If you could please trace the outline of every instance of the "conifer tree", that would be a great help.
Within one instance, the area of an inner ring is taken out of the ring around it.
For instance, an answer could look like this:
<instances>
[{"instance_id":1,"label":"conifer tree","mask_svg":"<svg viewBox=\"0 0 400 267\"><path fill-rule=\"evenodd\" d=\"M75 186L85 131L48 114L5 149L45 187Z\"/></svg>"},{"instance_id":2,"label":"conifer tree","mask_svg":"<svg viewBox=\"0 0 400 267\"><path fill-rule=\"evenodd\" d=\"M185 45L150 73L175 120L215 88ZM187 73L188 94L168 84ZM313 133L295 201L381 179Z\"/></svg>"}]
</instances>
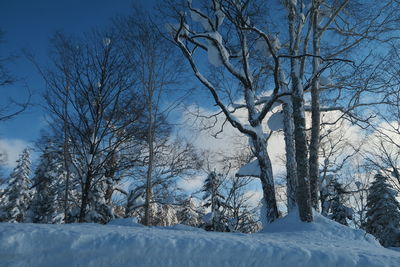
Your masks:
<instances>
[{"instance_id":1,"label":"conifer tree","mask_svg":"<svg viewBox=\"0 0 400 267\"><path fill-rule=\"evenodd\" d=\"M31 199L32 194L30 189L31 181L29 177L31 172L30 165L31 167L30 157L30 153L28 149L24 149L17 161L17 166L13 170L8 181L8 186L5 191L2 198L1 208L2 212L0 213L2 216L1 221L14 222L25 222L27 217L27 212L30 205Z\"/></svg>"},{"instance_id":2,"label":"conifer tree","mask_svg":"<svg viewBox=\"0 0 400 267\"><path fill-rule=\"evenodd\" d=\"M125 210L125 217L136 217L139 221L143 216L143 207L145 200L144 201L145 196L145 192L144 192L143 188L142 188L134 190L130 190L127 200L127 202Z\"/></svg>"},{"instance_id":3,"label":"conifer tree","mask_svg":"<svg viewBox=\"0 0 400 267\"><path fill-rule=\"evenodd\" d=\"M104 224L115 218L111 203L108 203L106 199L107 186L107 180L103 177L100 179L95 181L93 188L89 193L89 202L87 216L87 222L94 222Z\"/></svg>"},{"instance_id":4,"label":"conifer tree","mask_svg":"<svg viewBox=\"0 0 400 267\"><path fill-rule=\"evenodd\" d=\"M229 229L224 221L222 211L226 204L225 202L225 198L220 191L222 183L221 178L222 176L214 171L212 171L206 179L202 189L204 193L203 200L207 201L204 205L207 209L210 206L211 212L204 217L205 222L204 228L209 231L219 231L223 232L225 231L229 231Z\"/></svg>"},{"instance_id":5,"label":"conifer tree","mask_svg":"<svg viewBox=\"0 0 400 267\"><path fill-rule=\"evenodd\" d=\"M348 224L347 219L352 219L352 215L353 213L352 209L344 205L343 197L345 193L345 191L343 188L342 184L341 184L336 180L335 179L333 186L333 190L334 192L333 197L330 202L331 202L331 213L329 217L333 220L339 223L347 226Z\"/></svg>"},{"instance_id":6,"label":"conifer tree","mask_svg":"<svg viewBox=\"0 0 400 267\"><path fill-rule=\"evenodd\" d=\"M31 208L32 212L32 221L35 223L61 223L64 219L63 202L65 175L65 171L63 167L63 157L61 148L57 149L53 144L49 144L41 156L39 164L35 172L34 181L36 191L33 199Z\"/></svg>"},{"instance_id":7,"label":"conifer tree","mask_svg":"<svg viewBox=\"0 0 400 267\"><path fill-rule=\"evenodd\" d=\"M169 226L178 224L177 210L172 206L174 205L167 204L163 204L155 203L153 206L154 213L155 213L153 217L153 225L158 226Z\"/></svg>"},{"instance_id":8,"label":"conifer tree","mask_svg":"<svg viewBox=\"0 0 400 267\"><path fill-rule=\"evenodd\" d=\"M179 210L177 215L179 223L182 224L194 227L198 227L201 223L200 214L191 196L182 202L182 208Z\"/></svg>"},{"instance_id":9,"label":"conifer tree","mask_svg":"<svg viewBox=\"0 0 400 267\"><path fill-rule=\"evenodd\" d=\"M400 247L400 215L399 204L396 199L396 192L387 180L387 177L381 174L377 174L368 191L369 193L367 199L367 219L363 227L367 232L375 236L384 247Z\"/></svg>"}]
</instances>

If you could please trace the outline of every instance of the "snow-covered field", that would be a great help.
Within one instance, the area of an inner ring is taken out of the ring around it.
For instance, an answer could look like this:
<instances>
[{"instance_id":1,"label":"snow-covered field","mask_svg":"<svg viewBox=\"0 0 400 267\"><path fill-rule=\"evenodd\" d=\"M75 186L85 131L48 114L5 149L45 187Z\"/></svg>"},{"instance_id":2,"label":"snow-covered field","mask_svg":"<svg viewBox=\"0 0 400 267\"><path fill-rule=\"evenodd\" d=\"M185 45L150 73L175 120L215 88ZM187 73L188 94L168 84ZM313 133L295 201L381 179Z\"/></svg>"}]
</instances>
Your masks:
<instances>
[{"instance_id":1,"label":"snow-covered field","mask_svg":"<svg viewBox=\"0 0 400 267\"><path fill-rule=\"evenodd\" d=\"M17 224L0 223L0 266L161 266L187 267L192 266L306 266L380 266L400 266L400 251L390 250L382 247L369 235L362 231L348 228L317 215L314 223L299 223L294 214L273 224L261 233L254 234L224 233L213 233L181 225L170 227L145 227L134 223L128 219L114 221L108 225L86 224L57 225Z\"/></svg>"}]
</instances>

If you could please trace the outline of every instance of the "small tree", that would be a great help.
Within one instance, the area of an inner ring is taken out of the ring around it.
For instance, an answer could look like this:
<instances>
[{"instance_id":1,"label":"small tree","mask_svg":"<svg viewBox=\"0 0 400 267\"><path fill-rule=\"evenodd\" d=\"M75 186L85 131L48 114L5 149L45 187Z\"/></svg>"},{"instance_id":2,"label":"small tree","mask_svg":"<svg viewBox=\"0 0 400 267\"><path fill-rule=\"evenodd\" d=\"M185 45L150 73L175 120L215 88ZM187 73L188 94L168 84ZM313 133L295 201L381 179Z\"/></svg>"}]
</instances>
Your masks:
<instances>
[{"instance_id":1,"label":"small tree","mask_svg":"<svg viewBox=\"0 0 400 267\"><path fill-rule=\"evenodd\" d=\"M141 121L144 122L145 142L146 152L142 152L145 157L146 173L145 202L144 209L145 215L142 222L146 225L154 225L151 215L159 211L152 211L155 194L155 186L157 186L157 173L159 169L160 151L163 147L163 142L165 142L165 137L169 137L170 126L167 120L169 113L178 106L188 93L182 85L183 81L182 76L184 69L183 59L177 55L173 45L164 38L146 12L138 6L134 6L132 15L115 21L115 27L121 36L122 44L121 50L132 69L132 79L135 80L140 101L144 103Z\"/></svg>"},{"instance_id":2,"label":"small tree","mask_svg":"<svg viewBox=\"0 0 400 267\"><path fill-rule=\"evenodd\" d=\"M369 188L369 194L367 200L367 220L363 227L367 232L375 236L383 246L387 247L394 246L400 246L400 217L399 204L396 199L396 194L392 186L387 182L387 177L381 174L377 174L374 181Z\"/></svg>"},{"instance_id":3,"label":"small tree","mask_svg":"<svg viewBox=\"0 0 400 267\"><path fill-rule=\"evenodd\" d=\"M62 201L64 189L63 185L65 182L65 172L63 165L62 148L57 149L53 144L49 144L41 156L39 165L35 172L34 182L36 190L32 203L32 221L35 223L59 223L64 219L63 212L63 205Z\"/></svg>"},{"instance_id":4,"label":"small tree","mask_svg":"<svg viewBox=\"0 0 400 267\"><path fill-rule=\"evenodd\" d=\"M167 204L160 204L156 203L153 205L155 217L154 218L153 225L158 226L169 226L178 224L178 222L177 211L173 205Z\"/></svg>"},{"instance_id":5,"label":"small tree","mask_svg":"<svg viewBox=\"0 0 400 267\"><path fill-rule=\"evenodd\" d=\"M228 231L227 229L226 222L224 222L223 217L222 211L226 204L225 202L225 198L220 191L222 183L222 175L218 174L213 170L208 176L204 183L202 190L204 193L203 200L207 201L204 205L207 209L209 206L211 212L204 217L205 223L204 228L209 231L222 231L220 232Z\"/></svg>"},{"instance_id":6,"label":"small tree","mask_svg":"<svg viewBox=\"0 0 400 267\"><path fill-rule=\"evenodd\" d=\"M190 198L185 199L182 204L182 208L178 211L177 215L179 223L182 224L194 227L198 227L201 223L200 213L194 202L192 197L188 197Z\"/></svg>"},{"instance_id":7,"label":"small tree","mask_svg":"<svg viewBox=\"0 0 400 267\"><path fill-rule=\"evenodd\" d=\"M144 200L145 196L144 187L138 187L133 190L130 191L128 195L127 200L125 211L125 217L135 217L139 219L143 218L143 210Z\"/></svg>"},{"instance_id":8,"label":"small tree","mask_svg":"<svg viewBox=\"0 0 400 267\"><path fill-rule=\"evenodd\" d=\"M343 199L346 192L345 191L341 183L339 183L336 179L333 184L333 197L330 202L331 213L329 217L333 220L339 223L347 226L348 224L347 219L352 219L353 211L352 209L344 205L344 199Z\"/></svg>"},{"instance_id":9,"label":"small tree","mask_svg":"<svg viewBox=\"0 0 400 267\"><path fill-rule=\"evenodd\" d=\"M234 177L229 177L226 186L227 191L225 203L224 217L227 218L230 231L248 233L253 233L258 231L260 226L257 221L255 211L257 209L252 208L249 202L252 196L246 189L246 187L253 179L250 177L244 177L232 176Z\"/></svg>"},{"instance_id":10,"label":"small tree","mask_svg":"<svg viewBox=\"0 0 400 267\"><path fill-rule=\"evenodd\" d=\"M105 224L115 218L113 210L112 203L107 201L106 197L107 189L109 184L113 184L114 183L105 177L102 177L94 184L93 188L89 193L88 218L92 221L97 223L101 223Z\"/></svg>"},{"instance_id":11,"label":"small tree","mask_svg":"<svg viewBox=\"0 0 400 267\"><path fill-rule=\"evenodd\" d=\"M17 165L14 169L11 174L8 182L8 186L4 193L2 198L1 209L2 218L0 218L0 221L17 222L24 222L26 219L27 211L31 201L31 193L30 186L31 182L29 176L31 172L30 167L31 164L30 159L30 153L28 149L24 149L17 161Z\"/></svg>"}]
</instances>

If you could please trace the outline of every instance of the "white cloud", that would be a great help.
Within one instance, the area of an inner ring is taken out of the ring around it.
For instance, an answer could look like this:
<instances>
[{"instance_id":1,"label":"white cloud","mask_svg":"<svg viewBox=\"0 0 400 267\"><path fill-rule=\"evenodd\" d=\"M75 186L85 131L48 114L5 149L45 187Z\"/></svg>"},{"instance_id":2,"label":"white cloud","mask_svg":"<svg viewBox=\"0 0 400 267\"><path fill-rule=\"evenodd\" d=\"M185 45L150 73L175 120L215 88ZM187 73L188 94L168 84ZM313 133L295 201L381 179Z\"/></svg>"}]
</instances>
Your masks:
<instances>
[{"instance_id":1,"label":"white cloud","mask_svg":"<svg viewBox=\"0 0 400 267\"><path fill-rule=\"evenodd\" d=\"M5 167L9 169L13 169L16 165L16 159L17 161L19 155L22 151L25 148L30 146L30 143L20 139L0 139L0 151L5 153L7 156L5 163Z\"/></svg>"},{"instance_id":2,"label":"white cloud","mask_svg":"<svg viewBox=\"0 0 400 267\"><path fill-rule=\"evenodd\" d=\"M190 140L197 147L201 149L210 150L213 154L231 156L238 154L249 146L248 138L240 133L228 123L225 123L223 132L219 133L217 139L212 136L219 131L224 120L224 115L220 114L216 123L211 119L204 119L188 114L183 115L184 126L181 133ZM326 125L322 133L325 134L328 132L333 145L340 140L340 145L343 149L337 150L330 160L333 169L344 160L346 159L344 168L348 169L352 169L353 164L357 164L357 155L350 158L345 157L354 153L354 149L369 146L366 142L366 132L358 127L345 120L342 120L334 126ZM286 208L286 190L284 186L279 186L284 179L286 173L285 160L285 145L283 132L274 132L268 142L268 150L273 167L273 172L277 187L277 194L279 209L285 213ZM246 196L250 197L251 206L255 207L259 204L262 197L262 192L259 180L256 179L253 187L246 192ZM182 182L181 187L186 190L196 190L200 189L204 178L194 177L193 178ZM322 122L328 122L336 121L342 114L339 112L322 113ZM203 108L191 109L192 114L198 112L204 117L208 117L213 114L211 111ZM242 110L238 115L239 118L243 123L246 119L246 113ZM309 129L311 122L311 113L306 113L307 124ZM202 129L215 123L215 126L206 131ZM324 163L325 158L321 155L320 162ZM330 141L326 145L329 152ZM217 161L220 159L214 158L210 160ZM265 132L269 132L265 124ZM212 167L219 168L220 166L214 166ZM265 121L269 121L267 117Z\"/></svg>"},{"instance_id":3,"label":"white cloud","mask_svg":"<svg viewBox=\"0 0 400 267\"><path fill-rule=\"evenodd\" d=\"M203 116L207 117L213 114L213 112L204 108L194 107L188 109L192 112L184 114L182 119L184 122L185 131L184 135L193 140L193 144L198 148L210 151L214 154L219 154L223 153L226 156L233 156L238 154L249 146L249 141L247 137L234 128L227 121L223 127L223 131L217 134L217 139L213 135L220 131L225 118L223 114L217 115L217 122L212 119L200 118L193 115L197 112ZM268 143L268 150L273 166L273 171L275 175L280 175L285 172L284 162L282 161L285 151L285 145L283 135L281 132L274 132ZM242 109L235 112L236 117L245 124L247 118L247 114L246 110ZM267 118L264 124L264 130L267 134L268 130L266 124ZM271 112L267 117L272 116ZM204 128L209 128L209 130L204 130Z\"/></svg>"},{"instance_id":4,"label":"white cloud","mask_svg":"<svg viewBox=\"0 0 400 267\"><path fill-rule=\"evenodd\" d=\"M248 191L244 193L244 197L247 198L248 198L248 204L253 208L257 207L260 203L260 202L263 197L263 193L260 191Z\"/></svg>"},{"instance_id":5,"label":"white cloud","mask_svg":"<svg viewBox=\"0 0 400 267\"><path fill-rule=\"evenodd\" d=\"M194 175L196 176L191 176L180 180L178 186L184 190L187 191L191 192L199 190L202 187L205 176L203 175Z\"/></svg>"}]
</instances>

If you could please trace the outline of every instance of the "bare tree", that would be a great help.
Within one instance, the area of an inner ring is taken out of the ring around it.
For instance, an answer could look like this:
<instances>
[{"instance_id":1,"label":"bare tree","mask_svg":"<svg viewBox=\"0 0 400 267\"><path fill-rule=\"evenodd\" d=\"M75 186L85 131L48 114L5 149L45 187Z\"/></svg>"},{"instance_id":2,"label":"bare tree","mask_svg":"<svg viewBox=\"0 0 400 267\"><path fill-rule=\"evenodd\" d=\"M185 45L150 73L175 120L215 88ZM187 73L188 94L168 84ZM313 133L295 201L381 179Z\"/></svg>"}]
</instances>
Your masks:
<instances>
[{"instance_id":1,"label":"bare tree","mask_svg":"<svg viewBox=\"0 0 400 267\"><path fill-rule=\"evenodd\" d=\"M188 8L191 14L194 30L198 21L202 26L203 30L197 31L189 29L186 17L180 16L180 25L176 27L170 26L176 42L191 66L197 78L209 91L213 97L216 105L220 108L229 123L250 139L253 147L253 152L258 161L260 169L260 178L267 206L267 221L273 222L278 216L271 162L266 147L266 141L269 135L263 130L262 123L273 104L280 96L280 82L277 76L273 83L275 87L272 95L267 98L259 99L265 92L257 85L264 78L260 73L265 69L259 68L255 74L250 67L250 59L254 57L252 46L254 39L250 34L247 23L249 16L247 2L235 4L231 1L211 1L209 10L201 11L193 7L189 1ZM239 83L238 90L245 103L241 105L233 105L229 101L224 101L224 94L200 69L196 54L200 50L205 51L210 63L216 67L224 67L224 72ZM241 122L234 113L238 108L244 108L248 116L246 122ZM229 29L237 35L230 38L224 34ZM279 73L279 62L275 59L275 75ZM269 49L275 55L275 48L271 46L271 41L267 36L267 40L270 45ZM224 18L227 22L223 24Z\"/></svg>"},{"instance_id":2,"label":"bare tree","mask_svg":"<svg viewBox=\"0 0 400 267\"><path fill-rule=\"evenodd\" d=\"M282 1L280 4L269 6L270 12L263 8L261 1L249 1L241 2L230 0L219 1L215 0L205 3L202 10L193 7L189 0L186 8L190 13L192 22L181 12L175 8L180 16L180 26L169 25L175 40L190 63L195 74L201 83L208 89L229 123L251 139L255 147L259 148L253 130L265 117L275 102L280 101L291 104L282 106L285 110L284 122L293 121L293 132L289 127L285 127L287 158L294 163L286 167L297 166L295 179L297 199L301 220L312 221L311 205L318 209L320 123L321 111L339 110L351 120L361 120L355 114L356 109L373 103L364 103L362 96L371 91L368 87L368 79L363 83L352 84L355 80L345 74L360 71L358 67L368 61L368 50L360 46L365 41L380 41L384 43L393 39L391 34L397 27L398 2L394 1L385 1L372 8L371 3L343 1ZM210 75L206 76L201 64L196 59L201 50L206 52L211 64L222 70L223 79L234 79L240 84L236 98L222 90ZM305 95L311 92L311 115L312 119L311 138L309 145L306 130L306 106ZM320 107L320 94L325 90L332 98L336 93L336 100L327 107ZM243 107L248 114L248 119L245 123L236 117L235 111ZM262 174L263 168L272 169L265 161L264 151L262 160L255 150ZM336 71L339 75L334 86L325 75ZM272 176L266 175L270 178L261 178L264 188L271 188ZM259 87L270 92L270 98L262 98ZM289 138L295 139L295 162L291 152L293 144ZM274 206L275 199L266 199L270 208ZM360 48L366 53L361 55L353 52ZM242 97L244 104L233 103ZM291 94L290 100L284 98L285 94ZM260 58L261 53L263 60L257 60L255 54Z\"/></svg>"},{"instance_id":3,"label":"bare tree","mask_svg":"<svg viewBox=\"0 0 400 267\"><path fill-rule=\"evenodd\" d=\"M363 61L366 58L357 59L357 54L352 52L356 49L360 49L360 45L368 41L380 41L385 42L392 37L390 33L397 28L396 25L398 18L396 12L398 5L393 1L384 1L378 5L370 6L371 3L343 0L345 1L312 1L312 5L309 11L310 17L308 28L311 33L310 38L311 42L310 47L310 53L312 56L312 74L310 78L311 104L311 113L312 123L310 143L310 176L312 201L314 208L318 209L318 189L319 178L318 157L320 134L319 132L321 120L320 93L324 94L324 88L333 84L329 84L332 77L327 79L327 73L332 72L332 65L339 64L343 69L343 64L351 60L354 63L359 60ZM360 97L363 90L366 91L361 85L357 89L357 83L354 83L354 79L347 77L351 80L353 92L346 95L348 99L338 105L346 116L352 115L349 111L354 110L357 105L366 104L364 100ZM339 84L335 84L333 90L337 90L343 93ZM308 47L305 43L303 53L308 54ZM355 96L359 101L351 103ZM330 104L331 110L334 105ZM368 49L364 48L367 54ZM338 75L344 77L342 73ZM332 40L328 42L323 40ZM337 59L332 61L333 57Z\"/></svg>"},{"instance_id":4,"label":"bare tree","mask_svg":"<svg viewBox=\"0 0 400 267\"><path fill-rule=\"evenodd\" d=\"M150 18L148 14L144 13L139 7L134 7L132 17L116 19L116 26L123 41L123 45L121 49L125 55L126 59L133 68L132 78L136 80L136 84L140 96L144 104L144 108L143 121L146 126L146 144L148 156L147 161L145 213L144 225L152 225L151 212L151 208L153 184L155 179L155 174L159 169L156 153L164 153L156 150L162 150L162 136L168 134L170 126L168 122L168 116L180 103L188 92L183 89L182 77L184 66L181 58L177 56L173 45L164 38Z\"/></svg>"},{"instance_id":5,"label":"bare tree","mask_svg":"<svg viewBox=\"0 0 400 267\"><path fill-rule=\"evenodd\" d=\"M55 36L55 53L53 57L54 67L43 73L48 87L45 96L48 109L55 120L62 122L66 141L68 145L70 163L80 180L81 195L78 220L82 222L87 220L89 209L99 212L109 213L102 205L101 199L105 199L106 184L112 182L113 166L118 161L116 157L129 149L128 141L134 138L141 138L142 133L139 124L139 120L143 106L134 90L130 66L118 48L118 38L110 32L94 32L82 41L74 41L61 35ZM104 223L105 218L91 218ZM113 215L107 213L108 217Z\"/></svg>"},{"instance_id":6,"label":"bare tree","mask_svg":"<svg viewBox=\"0 0 400 267\"><path fill-rule=\"evenodd\" d=\"M385 173L392 183L395 189L400 191L400 144L399 140L400 136L400 95L399 88L400 82L398 74L400 70L399 57L397 46L395 44L384 57L379 60L378 73L377 77L374 82L375 87L381 88L382 100L373 108L375 117L370 124L371 128L370 135L369 144L364 150L364 157L368 166L376 171Z\"/></svg>"}]
</instances>

